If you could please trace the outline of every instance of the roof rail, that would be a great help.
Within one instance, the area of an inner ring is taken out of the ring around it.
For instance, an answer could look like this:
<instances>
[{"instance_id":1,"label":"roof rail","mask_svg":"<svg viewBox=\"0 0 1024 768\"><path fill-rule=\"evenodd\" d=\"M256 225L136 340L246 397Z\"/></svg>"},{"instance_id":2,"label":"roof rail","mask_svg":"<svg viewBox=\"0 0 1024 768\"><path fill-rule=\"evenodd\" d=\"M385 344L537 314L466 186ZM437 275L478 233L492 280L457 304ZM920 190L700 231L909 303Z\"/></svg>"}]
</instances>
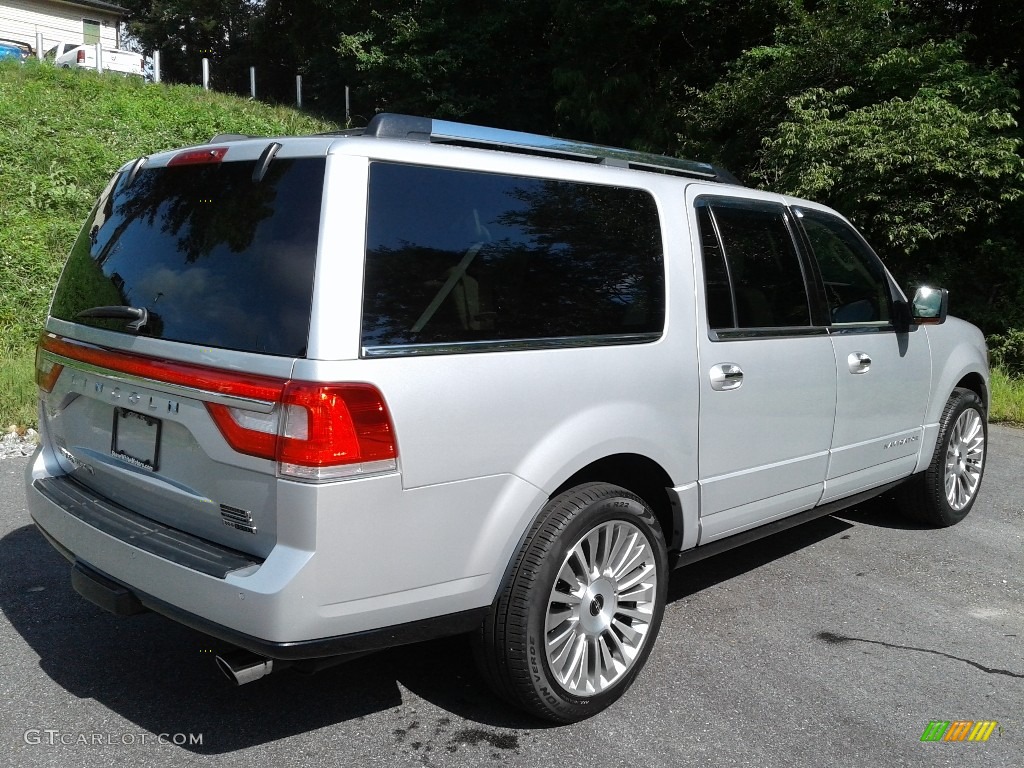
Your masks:
<instances>
[{"instance_id":1,"label":"roof rail","mask_svg":"<svg viewBox=\"0 0 1024 768\"><path fill-rule=\"evenodd\" d=\"M381 113L374 116L362 132L363 136L449 144L507 151L629 168L733 184L740 183L732 174L723 168L706 163L621 148L616 148L540 135L420 117L388 113Z\"/></svg>"}]
</instances>

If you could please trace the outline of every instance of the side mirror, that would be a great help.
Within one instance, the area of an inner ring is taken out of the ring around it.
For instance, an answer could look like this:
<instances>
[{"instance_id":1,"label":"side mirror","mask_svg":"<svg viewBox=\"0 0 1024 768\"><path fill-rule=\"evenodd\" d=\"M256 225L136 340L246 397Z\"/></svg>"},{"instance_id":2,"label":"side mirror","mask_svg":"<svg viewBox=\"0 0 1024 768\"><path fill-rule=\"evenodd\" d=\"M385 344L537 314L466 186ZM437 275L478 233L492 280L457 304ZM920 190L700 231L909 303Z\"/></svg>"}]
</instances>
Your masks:
<instances>
[{"instance_id":1,"label":"side mirror","mask_svg":"<svg viewBox=\"0 0 1024 768\"><path fill-rule=\"evenodd\" d=\"M922 286L916 290L912 303L911 310L914 321L919 324L940 324L944 322L948 313L948 289L938 289Z\"/></svg>"}]
</instances>

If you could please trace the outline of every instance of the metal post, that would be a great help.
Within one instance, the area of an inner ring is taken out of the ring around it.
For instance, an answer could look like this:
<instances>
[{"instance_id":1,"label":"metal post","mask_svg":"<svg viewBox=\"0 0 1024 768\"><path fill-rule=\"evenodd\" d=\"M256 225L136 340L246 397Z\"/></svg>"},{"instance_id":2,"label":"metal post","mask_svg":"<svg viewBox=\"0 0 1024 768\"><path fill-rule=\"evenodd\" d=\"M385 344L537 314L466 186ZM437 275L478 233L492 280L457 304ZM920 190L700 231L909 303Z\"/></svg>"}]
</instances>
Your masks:
<instances>
[{"instance_id":1,"label":"metal post","mask_svg":"<svg viewBox=\"0 0 1024 768\"><path fill-rule=\"evenodd\" d=\"M103 71L103 52L101 43L96 43L94 47L95 49L95 64L97 72L102 73Z\"/></svg>"},{"instance_id":2,"label":"metal post","mask_svg":"<svg viewBox=\"0 0 1024 768\"><path fill-rule=\"evenodd\" d=\"M36 55L38 60L42 61L44 56L43 45L44 47L44 42L42 33L36 32Z\"/></svg>"},{"instance_id":3,"label":"metal post","mask_svg":"<svg viewBox=\"0 0 1024 768\"><path fill-rule=\"evenodd\" d=\"M350 108L350 88L346 84L345 89L345 122L346 128L350 127L351 123Z\"/></svg>"},{"instance_id":4,"label":"metal post","mask_svg":"<svg viewBox=\"0 0 1024 768\"><path fill-rule=\"evenodd\" d=\"M296 79L296 100L297 108L300 109L302 108L302 76L297 74Z\"/></svg>"},{"instance_id":5,"label":"metal post","mask_svg":"<svg viewBox=\"0 0 1024 768\"><path fill-rule=\"evenodd\" d=\"M250 66L250 89L251 97L254 101L256 98L256 70L255 66Z\"/></svg>"},{"instance_id":6,"label":"metal post","mask_svg":"<svg viewBox=\"0 0 1024 768\"><path fill-rule=\"evenodd\" d=\"M202 60L202 86L204 90L209 90L210 69L209 68L209 59L204 57Z\"/></svg>"},{"instance_id":7,"label":"metal post","mask_svg":"<svg viewBox=\"0 0 1024 768\"><path fill-rule=\"evenodd\" d=\"M159 50L153 52L153 81L157 83L161 82L161 55Z\"/></svg>"}]
</instances>

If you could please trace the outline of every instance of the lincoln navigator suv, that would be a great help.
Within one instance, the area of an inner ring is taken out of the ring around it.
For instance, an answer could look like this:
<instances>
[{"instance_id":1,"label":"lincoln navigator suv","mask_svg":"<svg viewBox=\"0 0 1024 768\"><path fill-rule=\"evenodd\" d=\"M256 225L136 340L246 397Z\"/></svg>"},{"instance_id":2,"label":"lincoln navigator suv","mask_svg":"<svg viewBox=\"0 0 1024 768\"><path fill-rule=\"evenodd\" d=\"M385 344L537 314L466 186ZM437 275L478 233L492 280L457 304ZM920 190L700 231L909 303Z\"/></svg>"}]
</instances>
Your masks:
<instances>
[{"instance_id":1,"label":"lincoln navigator suv","mask_svg":"<svg viewBox=\"0 0 1024 768\"><path fill-rule=\"evenodd\" d=\"M906 294L857 230L842 215L817 203L751 189L714 165L541 136L383 113L364 129L307 137L216 136L208 144L135 158L115 173L82 228L55 291L36 356L41 444L26 473L30 512L41 533L71 564L71 583L85 598L122 616L152 610L230 644L217 663L238 684L288 666L315 671L371 649L468 632L484 679L507 701L545 719L571 723L606 708L627 690L653 650L672 569L892 490L909 516L940 527L967 516L979 493L986 453L989 382L985 342L976 327L947 315L948 292L924 286Z\"/></svg>"}]
</instances>

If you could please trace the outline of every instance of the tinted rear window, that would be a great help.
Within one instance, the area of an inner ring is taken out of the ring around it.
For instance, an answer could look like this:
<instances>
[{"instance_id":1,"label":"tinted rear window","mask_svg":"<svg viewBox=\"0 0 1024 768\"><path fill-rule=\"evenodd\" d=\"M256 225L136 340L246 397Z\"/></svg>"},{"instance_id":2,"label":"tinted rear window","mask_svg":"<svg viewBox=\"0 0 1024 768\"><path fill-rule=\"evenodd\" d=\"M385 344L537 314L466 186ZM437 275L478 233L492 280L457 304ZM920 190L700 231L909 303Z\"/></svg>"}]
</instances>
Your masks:
<instances>
[{"instance_id":1,"label":"tinted rear window","mask_svg":"<svg viewBox=\"0 0 1024 768\"><path fill-rule=\"evenodd\" d=\"M127 332L125 320L77 318L80 311L99 306L122 305L147 308L151 318L139 334L199 345L286 356L303 356L306 349L325 163L323 158L275 159L261 181L253 182L254 161L143 169L130 185L123 174L101 198L74 246L55 293L52 313L56 318Z\"/></svg>"},{"instance_id":2,"label":"tinted rear window","mask_svg":"<svg viewBox=\"0 0 1024 768\"><path fill-rule=\"evenodd\" d=\"M454 170L375 163L371 166L363 331L364 347L614 336L623 337L660 335L664 316L664 286L661 235L655 202L647 192L634 189Z\"/></svg>"}]
</instances>

